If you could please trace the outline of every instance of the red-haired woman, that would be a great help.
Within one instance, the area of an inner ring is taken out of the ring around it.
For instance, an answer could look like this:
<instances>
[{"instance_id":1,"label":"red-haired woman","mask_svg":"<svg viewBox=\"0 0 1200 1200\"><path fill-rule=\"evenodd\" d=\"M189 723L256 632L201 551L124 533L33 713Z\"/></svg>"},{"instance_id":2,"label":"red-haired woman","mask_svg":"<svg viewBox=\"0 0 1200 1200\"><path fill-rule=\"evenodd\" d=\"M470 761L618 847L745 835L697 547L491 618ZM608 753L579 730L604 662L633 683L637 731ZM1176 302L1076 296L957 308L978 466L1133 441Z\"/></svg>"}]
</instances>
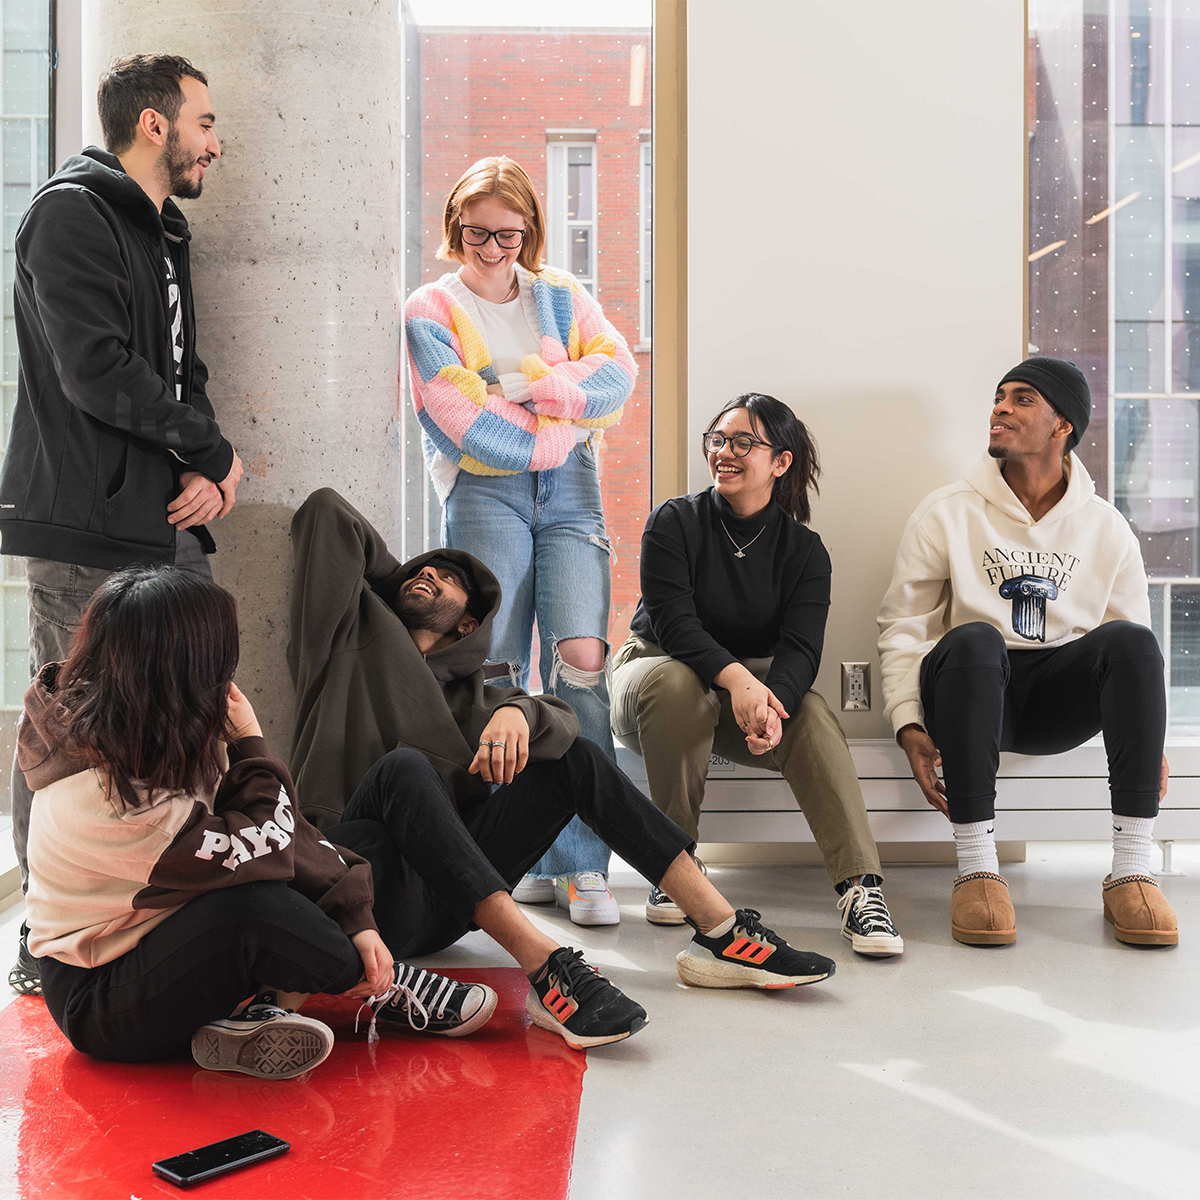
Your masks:
<instances>
[{"instance_id":1,"label":"red-haired woman","mask_svg":"<svg viewBox=\"0 0 1200 1200\"><path fill-rule=\"evenodd\" d=\"M610 555L597 468L597 446L604 429L616 424L633 389L637 367L623 337L606 319L598 303L572 275L544 267L545 217L527 172L506 156L475 162L456 183L445 204L440 258L457 263L457 269L420 288L406 303L405 322L414 405L423 430L428 466L444 509L443 543L483 560L501 582L503 601L495 620L491 656L492 681L499 686L527 686L535 618L540 636L540 667L544 689L568 703L579 718L582 735L613 756L607 676ZM620 913L607 885L609 849L576 818L512 894L524 902L558 900L579 924L616 924Z\"/></svg>"}]
</instances>

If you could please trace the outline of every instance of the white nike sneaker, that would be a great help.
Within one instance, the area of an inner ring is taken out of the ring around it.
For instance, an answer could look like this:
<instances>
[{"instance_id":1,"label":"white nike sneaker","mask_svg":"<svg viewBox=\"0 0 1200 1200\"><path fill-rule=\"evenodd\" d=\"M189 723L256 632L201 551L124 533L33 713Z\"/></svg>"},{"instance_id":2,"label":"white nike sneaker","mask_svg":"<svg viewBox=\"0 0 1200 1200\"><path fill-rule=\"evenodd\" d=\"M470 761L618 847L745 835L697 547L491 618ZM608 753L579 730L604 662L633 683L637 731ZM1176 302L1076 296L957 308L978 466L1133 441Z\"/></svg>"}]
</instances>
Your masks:
<instances>
[{"instance_id":1,"label":"white nike sneaker","mask_svg":"<svg viewBox=\"0 0 1200 1200\"><path fill-rule=\"evenodd\" d=\"M511 894L514 901L523 904L532 904L549 903L555 901L555 881L553 877L538 877L526 874L513 889Z\"/></svg>"},{"instance_id":2,"label":"white nike sneaker","mask_svg":"<svg viewBox=\"0 0 1200 1200\"><path fill-rule=\"evenodd\" d=\"M619 906L608 887L606 874L596 871L583 871L557 877L554 881L556 903L561 907L567 908L572 922L586 926L619 924Z\"/></svg>"}]
</instances>

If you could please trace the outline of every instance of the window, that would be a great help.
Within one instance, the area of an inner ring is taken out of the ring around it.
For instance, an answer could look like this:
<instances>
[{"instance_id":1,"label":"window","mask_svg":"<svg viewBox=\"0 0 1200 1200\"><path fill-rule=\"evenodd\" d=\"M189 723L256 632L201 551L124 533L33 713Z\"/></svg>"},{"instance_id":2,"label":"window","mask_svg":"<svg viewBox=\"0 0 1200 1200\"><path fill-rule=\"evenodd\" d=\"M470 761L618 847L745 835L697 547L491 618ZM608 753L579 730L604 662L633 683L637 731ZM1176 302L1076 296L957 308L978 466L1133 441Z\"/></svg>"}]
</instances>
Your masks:
<instances>
[{"instance_id":1,"label":"window","mask_svg":"<svg viewBox=\"0 0 1200 1200\"><path fill-rule=\"evenodd\" d=\"M16 401L17 378L17 350L12 303L15 258L14 243L15 231L32 196L48 177L51 156L50 137L50 4L45 0L4 0L0 13L3 49L0 55L0 192L3 209L3 247L0 277L3 311L3 367L0 377L2 412L0 419L0 446L6 445ZM29 680L25 583L20 559L7 556L0 559L0 587L3 622L3 651L0 689L0 759L10 760L17 719ZM8 771L0 767L0 810L8 810Z\"/></svg>"},{"instance_id":2,"label":"window","mask_svg":"<svg viewBox=\"0 0 1200 1200\"><path fill-rule=\"evenodd\" d=\"M596 295L596 225L597 203L596 158L594 142L552 141L547 146L547 189L546 193L547 243L547 260L549 265L569 271L591 294Z\"/></svg>"},{"instance_id":3,"label":"window","mask_svg":"<svg viewBox=\"0 0 1200 1200\"><path fill-rule=\"evenodd\" d=\"M644 135L640 150L640 266L639 321L640 345L648 347L651 343L653 303L652 282L653 278L652 231L653 196L653 164L652 145L648 135Z\"/></svg>"},{"instance_id":4,"label":"window","mask_svg":"<svg viewBox=\"0 0 1200 1200\"><path fill-rule=\"evenodd\" d=\"M579 24L537 28L526 24L535 10L524 0L495 0L477 21L436 0L404 0L402 7L404 50L404 295L456 266L436 260L445 196L465 169L484 155L507 154L522 165L543 193L548 225L547 263L573 272L600 302L606 315L634 349L640 377L620 423L605 433L600 449L601 483L607 527L618 555L613 568L609 640L617 646L626 638L639 592L638 554L645 520L651 508L651 356L647 343L649 307L641 280L648 277L649 193L643 190L644 167L650 165L651 0L623 0L609 12L589 5ZM421 438L405 373L401 409L404 552L407 556L441 543L441 512L423 460ZM571 6L559 6L565 20L572 20Z\"/></svg>"},{"instance_id":5,"label":"window","mask_svg":"<svg viewBox=\"0 0 1200 1200\"><path fill-rule=\"evenodd\" d=\"M1193 0L1031 0L1029 7L1030 350L1073 359L1091 383L1095 415L1080 453L1102 492L1126 515L1139 537L1151 585L1153 624L1167 661L1169 721L1174 736L1200 735L1200 222L1200 2Z\"/></svg>"}]
</instances>

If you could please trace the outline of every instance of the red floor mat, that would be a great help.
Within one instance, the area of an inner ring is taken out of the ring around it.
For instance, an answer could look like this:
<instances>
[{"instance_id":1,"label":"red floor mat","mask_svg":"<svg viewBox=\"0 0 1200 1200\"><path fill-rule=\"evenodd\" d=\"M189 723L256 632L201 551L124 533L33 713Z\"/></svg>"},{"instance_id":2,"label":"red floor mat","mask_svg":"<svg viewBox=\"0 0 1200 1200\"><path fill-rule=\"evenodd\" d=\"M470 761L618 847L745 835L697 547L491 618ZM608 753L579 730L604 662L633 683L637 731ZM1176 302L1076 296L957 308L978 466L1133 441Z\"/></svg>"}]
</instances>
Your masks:
<instances>
[{"instance_id":1,"label":"red floor mat","mask_svg":"<svg viewBox=\"0 0 1200 1200\"><path fill-rule=\"evenodd\" d=\"M191 1062L130 1065L99 1063L71 1050L39 999L19 998L0 1013L0 1196L32 1200L137 1200L186 1194L152 1175L150 1162L258 1127L291 1142L290 1153L190 1190L206 1200L364 1200L469 1197L485 1200L558 1200L567 1196L585 1059L552 1034L530 1027L523 1007L528 984L519 968L464 971L460 976L491 984L500 996L498 1011L485 1030L461 1040L384 1033L374 1045L352 1032L356 1003L318 996L304 1010L333 1027L338 1041L329 1059L305 1078L268 1084L242 1075L204 1071Z\"/></svg>"}]
</instances>

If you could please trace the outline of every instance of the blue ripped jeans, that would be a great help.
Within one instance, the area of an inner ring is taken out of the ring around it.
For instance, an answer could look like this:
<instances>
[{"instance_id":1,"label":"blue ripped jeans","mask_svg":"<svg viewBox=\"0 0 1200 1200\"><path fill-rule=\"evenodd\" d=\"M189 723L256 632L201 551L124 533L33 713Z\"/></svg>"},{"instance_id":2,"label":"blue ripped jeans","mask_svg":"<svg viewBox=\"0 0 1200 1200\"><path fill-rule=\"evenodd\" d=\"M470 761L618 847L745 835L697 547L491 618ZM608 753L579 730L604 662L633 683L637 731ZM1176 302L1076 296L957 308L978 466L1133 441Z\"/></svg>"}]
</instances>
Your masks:
<instances>
[{"instance_id":1,"label":"blue ripped jeans","mask_svg":"<svg viewBox=\"0 0 1200 1200\"><path fill-rule=\"evenodd\" d=\"M567 702L579 718L582 736L596 743L614 761L607 671L585 672L562 661L556 643L570 638L595 637L606 643L610 596L610 545L606 531L596 461L590 442L580 442L559 469L502 476L480 476L461 471L444 507L443 532L444 545L473 554L490 568L502 586L502 604L494 620L490 663L507 665L508 671L487 681L496 686L527 687L535 616L540 638L540 669L543 691ZM607 872L611 852L595 833L575 817L529 874L546 877L588 870Z\"/></svg>"}]
</instances>

